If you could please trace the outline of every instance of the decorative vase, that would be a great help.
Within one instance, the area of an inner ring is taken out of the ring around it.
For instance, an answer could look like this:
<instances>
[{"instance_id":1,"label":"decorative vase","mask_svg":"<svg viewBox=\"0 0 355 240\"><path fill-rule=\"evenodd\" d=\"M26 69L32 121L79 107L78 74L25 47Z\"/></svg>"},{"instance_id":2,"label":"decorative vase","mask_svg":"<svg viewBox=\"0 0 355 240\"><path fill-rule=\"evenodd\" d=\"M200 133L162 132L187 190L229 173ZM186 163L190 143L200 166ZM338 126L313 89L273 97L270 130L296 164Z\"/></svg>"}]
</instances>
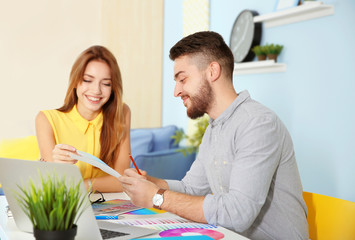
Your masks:
<instances>
[{"instance_id":1,"label":"decorative vase","mask_svg":"<svg viewBox=\"0 0 355 240\"><path fill-rule=\"evenodd\" d=\"M267 60L266 59L266 55L258 55L257 57L259 61Z\"/></svg>"},{"instance_id":2,"label":"decorative vase","mask_svg":"<svg viewBox=\"0 0 355 240\"><path fill-rule=\"evenodd\" d=\"M277 54L268 54L267 57L269 60L274 60L276 64L277 60Z\"/></svg>"},{"instance_id":3,"label":"decorative vase","mask_svg":"<svg viewBox=\"0 0 355 240\"><path fill-rule=\"evenodd\" d=\"M48 231L44 230L34 229L34 236L36 240L74 240L75 237L77 232L77 225L74 225L73 228L66 230L60 230Z\"/></svg>"}]
</instances>

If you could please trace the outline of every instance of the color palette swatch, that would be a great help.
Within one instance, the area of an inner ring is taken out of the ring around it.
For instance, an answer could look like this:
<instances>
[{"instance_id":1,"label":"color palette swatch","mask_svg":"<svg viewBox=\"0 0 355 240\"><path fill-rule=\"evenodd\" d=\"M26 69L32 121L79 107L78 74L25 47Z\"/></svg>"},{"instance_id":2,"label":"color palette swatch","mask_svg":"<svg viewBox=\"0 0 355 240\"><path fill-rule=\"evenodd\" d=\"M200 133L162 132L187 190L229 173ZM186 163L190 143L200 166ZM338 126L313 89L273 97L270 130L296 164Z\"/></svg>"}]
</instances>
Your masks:
<instances>
[{"instance_id":1,"label":"color palette swatch","mask_svg":"<svg viewBox=\"0 0 355 240\"><path fill-rule=\"evenodd\" d=\"M102 203L96 203L92 204L92 205L95 215L111 213L109 214L121 214L127 212L128 212L139 209L141 208L132 204L130 200L117 199L113 199L115 200L106 201Z\"/></svg>"},{"instance_id":2,"label":"color palette swatch","mask_svg":"<svg viewBox=\"0 0 355 240\"><path fill-rule=\"evenodd\" d=\"M180 228L176 229L171 229L163 231L159 233L159 236L164 237L171 237L184 236L188 236L205 235L210 237L215 240L218 240L224 238L224 234L214 230L209 229L193 228Z\"/></svg>"},{"instance_id":3,"label":"color palette swatch","mask_svg":"<svg viewBox=\"0 0 355 240\"><path fill-rule=\"evenodd\" d=\"M152 215L161 213L165 213L167 211L161 210L160 210L153 208L143 208L141 209L140 209L132 211L126 213L124 214L133 215Z\"/></svg>"}]
</instances>

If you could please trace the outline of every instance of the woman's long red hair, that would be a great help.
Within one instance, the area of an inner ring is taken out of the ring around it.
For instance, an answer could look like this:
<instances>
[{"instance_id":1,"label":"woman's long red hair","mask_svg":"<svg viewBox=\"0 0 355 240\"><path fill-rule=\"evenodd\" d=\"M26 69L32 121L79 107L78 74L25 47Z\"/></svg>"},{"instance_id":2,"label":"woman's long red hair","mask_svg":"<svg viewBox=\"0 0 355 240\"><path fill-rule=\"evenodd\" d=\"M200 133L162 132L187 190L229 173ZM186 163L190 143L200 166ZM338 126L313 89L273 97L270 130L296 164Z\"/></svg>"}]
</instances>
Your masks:
<instances>
[{"instance_id":1,"label":"woman's long red hair","mask_svg":"<svg viewBox=\"0 0 355 240\"><path fill-rule=\"evenodd\" d=\"M76 92L76 86L83 81L83 77L86 67L90 61L95 60L106 62L111 70L112 92L109 99L102 108L103 116L103 123L100 138L100 159L112 166L113 161L118 158L119 148L121 142L125 135L124 118L122 97L123 91L121 75L119 67L115 58L109 50L102 46L92 46L86 50L78 57L73 65L70 75L69 85L64 102L63 106L57 110L64 112L69 112L74 107L78 100Z\"/></svg>"}]
</instances>

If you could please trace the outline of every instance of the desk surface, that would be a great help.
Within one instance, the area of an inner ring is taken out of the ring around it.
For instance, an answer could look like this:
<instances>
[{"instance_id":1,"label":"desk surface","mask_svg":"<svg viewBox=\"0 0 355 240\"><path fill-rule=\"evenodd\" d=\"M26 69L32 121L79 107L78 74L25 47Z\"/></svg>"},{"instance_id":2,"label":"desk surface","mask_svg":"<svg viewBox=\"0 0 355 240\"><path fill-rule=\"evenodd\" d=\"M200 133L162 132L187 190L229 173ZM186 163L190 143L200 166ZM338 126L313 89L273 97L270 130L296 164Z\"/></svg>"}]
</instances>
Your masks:
<instances>
[{"instance_id":1,"label":"desk surface","mask_svg":"<svg viewBox=\"0 0 355 240\"><path fill-rule=\"evenodd\" d=\"M19 231L15 223L13 218L4 217L3 211L6 204L6 200L4 196L0 196L0 224L4 230L2 231L0 226L0 239L11 240L19 239L28 240L34 240L33 234L28 233ZM248 238L246 238L234 232L224 228L219 227L215 229L224 235L224 239L244 240ZM130 221L134 219L145 219L157 217L157 215L128 215L124 214L122 219L118 220L110 220L113 222L120 223L120 221ZM127 195L123 193L105 193L104 196L106 200L119 199L129 199ZM167 212L165 213L159 214L159 217L171 217L176 215ZM159 233L154 235L150 235L144 238L160 238Z\"/></svg>"}]
</instances>

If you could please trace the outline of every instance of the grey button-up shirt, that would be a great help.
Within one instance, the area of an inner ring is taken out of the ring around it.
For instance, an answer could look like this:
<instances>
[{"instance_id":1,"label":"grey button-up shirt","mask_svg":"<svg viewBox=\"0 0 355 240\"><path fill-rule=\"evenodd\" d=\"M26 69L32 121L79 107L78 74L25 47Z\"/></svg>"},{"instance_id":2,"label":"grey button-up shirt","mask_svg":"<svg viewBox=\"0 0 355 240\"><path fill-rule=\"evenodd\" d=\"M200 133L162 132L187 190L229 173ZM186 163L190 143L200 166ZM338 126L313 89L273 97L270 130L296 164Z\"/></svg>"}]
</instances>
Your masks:
<instances>
[{"instance_id":1,"label":"grey button-up shirt","mask_svg":"<svg viewBox=\"0 0 355 240\"><path fill-rule=\"evenodd\" d=\"M203 203L204 215L208 223L222 226L233 230L252 239L308 239L308 226L306 218L307 209L302 196L302 187L296 161L291 138L286 128L276 114L261 104L251 99L247 91L242 91L230 106L215 120L211 119L200 146L198 155L190 170L181 181L167 180L171 190L193 195L201 195L206 196Z\"/></svg>"}]
</instances>

